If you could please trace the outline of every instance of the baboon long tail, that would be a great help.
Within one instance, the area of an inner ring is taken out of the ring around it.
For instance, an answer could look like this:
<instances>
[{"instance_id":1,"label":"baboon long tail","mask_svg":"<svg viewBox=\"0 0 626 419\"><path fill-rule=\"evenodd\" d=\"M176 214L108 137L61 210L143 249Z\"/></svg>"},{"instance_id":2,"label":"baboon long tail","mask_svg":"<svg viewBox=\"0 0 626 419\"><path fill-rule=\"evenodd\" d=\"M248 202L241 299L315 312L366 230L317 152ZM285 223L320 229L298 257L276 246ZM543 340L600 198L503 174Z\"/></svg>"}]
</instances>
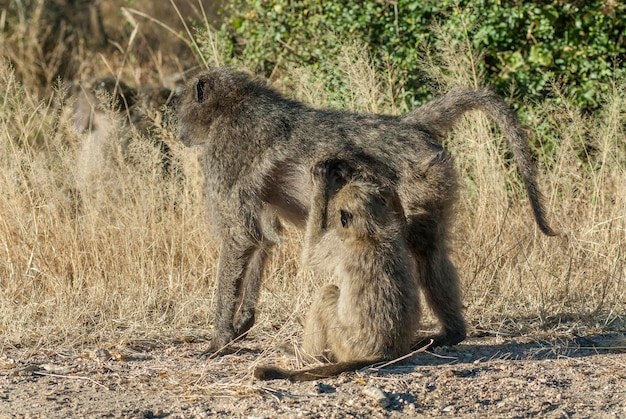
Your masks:
<instances>
[{"instance_id":1,"label":"baboon long tail","mask_svg":"<svg viewBox=\"0 0 626 419\"><path fill-rule=\"evenodd\" d=\"M373 364L381 360L358 360L329 364L311 368L299 370L288 370L272 366L262 366L255 368L254 373L255 378L260 380L287 379L293 382L311 381L338 375L344 372L353 371L360 369Z\"/></svg>"},{"instance_id":2,"label":"baboon long tail","mask_svg":"<svg viewBox=\"0 0 626 419\"><path fill-rule=\"evenodd\" d=\"M473 110L481 110L496 122L505 135L507 143L518 164L521 175L530 200L535 219L541 231L548 236L557 235L548 224L542 202L542 195L536 183L536 173L535 166L526 137L515 114L499 95L488 89L480 89L476 90L457 88L425 104L405 116L407 122L418 124L422 128L435 135L441 140L466 112Z\"/></svg>"}]
</instances>

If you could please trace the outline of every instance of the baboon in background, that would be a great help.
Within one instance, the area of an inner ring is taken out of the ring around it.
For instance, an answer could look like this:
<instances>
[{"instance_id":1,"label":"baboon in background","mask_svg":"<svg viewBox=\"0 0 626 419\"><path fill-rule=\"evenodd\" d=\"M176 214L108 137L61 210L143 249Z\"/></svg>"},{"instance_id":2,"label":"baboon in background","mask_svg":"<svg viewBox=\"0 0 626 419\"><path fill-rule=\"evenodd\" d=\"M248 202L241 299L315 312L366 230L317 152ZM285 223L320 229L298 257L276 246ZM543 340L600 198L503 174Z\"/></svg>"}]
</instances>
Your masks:
<instances>
[{"instance_id":1,"label":"baboon in background","mask_svg":"<svg viewBox=\"0 0 626 419\"><path fill-rule=\"evenodd\" d=\"M457 344L466 338L458 274L449 257L448 242L450 220L457 195L457 177L452 159L443 150L439 142L464 113L474 109L482 110L498 123L519 166L538 227L547 235L555 234L547 223L535 177L535 170L529 148L516 117L500 97L489 90L455 89L403 116L359 114L344 111L316 109L286 98L263 82L243 72L222 67L212 69L188 82L176 105L181 139L187 146L201 146L208 204L222 239L218 269L215 332L209 351L218 350L237 336L244 334L253 325L262 272L282 219L302 228L309 213L311 189L307 177L307 169L322 156L361 162L388 180L398 192L407 218L406 236L415 263L418 279L427 301L441 324L441 332L433 337L435 346Z\"/></svg>"},{"instance_id":2,"label":"baboon in background","mask_svg":"<svg viewBox=\"0 0 626 419\"><path fill-rule=\"evenodd\" d=\"M340 285L327 285L319 290L305 320L303 349L310 355L338 363L297 371L290 371L271 366L259 367L253 372L257 379L285 378L294 381L312 380L335 375L383 360L390 360L406 354L414 342L419 318L419 298L413 263L405 237L406 219L397 193L391 188L362 176L357 171L351 176L351 168L346 162L327 160L314 165L312 172L313 189L303 251L303 259L307 265L334 275Z\"/></svg>"},{"instance_id":3,"label":"baboon in background","mask_svg":"<svg viewBox=\"0 0 626 419\"><path fill-rule=\"evenodd\" d=\"M93 174L98 175L102 166L114 158L118 149L122 151L122 156L126 157L126 151L134 135L138 134L149 140L159 151L162 158L162 166L164 174L170 175L172 167L170 148L159 133L154 119L167 117L162 111L163 106L168 106L172 97L172 90L162 87L149 87L139 90L130 87L125 83L110 75L96 79L91 83L74 85L72 91L75 98L73 124L81 132L89 133L82 146L79 158L79 177L83 180Z\"/></svg>"},{"instance_id":4,"label":"baboon in background","mask_svg":"<svg viewBox=\"0 0 626 419\"><path fill-rule=\"evenodd\" d=\"M72 91L75 97L73 124L80 131L103 137L109 134L107 130L112 122L110 117L118 115L123 127L130 131L131 127L136 128L141 133L146 135L150 134L154 119L149 113L158 110L169 104L173 95L171 89L163 87L149 87L139 90L129 87L126 83L111 76L106 76L95 79L92 83L74 85Z\"/></svg>"}]
</instances>

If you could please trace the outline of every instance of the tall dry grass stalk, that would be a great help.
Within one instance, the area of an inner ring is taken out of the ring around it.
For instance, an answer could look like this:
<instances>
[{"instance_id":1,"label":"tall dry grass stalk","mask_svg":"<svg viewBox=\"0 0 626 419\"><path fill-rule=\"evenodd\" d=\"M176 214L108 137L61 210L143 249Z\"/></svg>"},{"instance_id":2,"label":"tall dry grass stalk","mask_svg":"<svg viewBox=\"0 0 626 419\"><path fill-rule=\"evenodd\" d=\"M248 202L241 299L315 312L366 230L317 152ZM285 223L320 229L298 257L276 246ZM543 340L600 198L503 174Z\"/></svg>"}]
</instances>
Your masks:
<instances>
[{"instance_id":1,"label":"tall dry grass stalk","mask_svg":"<svg viewBox=\"0 0 626 419\"><path fill-rule=\"evenodd\" d=\"M290 86L295 97L314 107L328 107L330 103L339 107L356 112L381 113L398 114L399 110L397 106L397 96L399 92L394 81L395 68L389 65L385 72L381 72L373 62L367 51L367 46L362 43L355 41L348 42L337 39L336 43L341 47L335 61L324 63L325 71L330 74L337 74L341 80L345 80L345 91L337 92L331 87L325 85L323 80L311 68L299 67L290 68L286 75L290 81Z\"/></svg>"},{"instance_id":2,"label":"tall dry grass stalk","mask_svg":"<svg viewBox=\"0 0 626 419\"><path fill-rule=\"evenodd\" d=\"M36 99L31 91L18 83L8 64L0 67L0 83L5 86L0 103L0 340L3 345L71 346L145 338L153 339L203 337L210 328L213 312L215 272L218 252L205 209L196 151L181 147L170 128L161 129L183 171L183 180L161 176L159 157L145 139L135 138L132 159L123 159L115 132L111 140L115 147L88 182L84 182L81 152L85 138L71 129L66 105ZM471 114L445 144L455 156L463 182L455 227L454 258L462 279L469 324L477 330L511 334L579 328L599 330L623 327L626 296L625 278L626 152L624 126L626 107L623 82L607 100L604 113L598 119L586 118L570 108L533 108L534 115L550 123L557 142L536 134L535 144L551 143L553 154L538 154L542 186L553 224L561 234L555 238L543 237L534 224L525 193L517 178L515 164L505 159L507 154L499 133L483 116ZM299 269L299 233L291 230L269 263L260 302L260 317L252 335L270 337L280 343L296 338L312 294L323 280ZM359 48L347 48L344 58L332 64L345 73L355 91L345 99L345 107L392 113L393 80L379 74ZM448 64L448 72L439 71L434 79L442 86L479 84L472 69L460 62L437 62L437 69ZM302 85L294 95L321 106L334 94L315 82L315 75L297 69ZM454 51L447 60L465 60L463 51Z\"/></svg>"},{"instance_id":3,"label":"tall dry grass stalk","mask_svg":"<svg viewBox=\"0 0 626 419\"><path fill-rule=\"evenodd\" d=\"M42 77L49 85L63 64L63 60L66 50L63 42L59 42L49 51L44 51L44 45L51 42L53 37L57 36L62 40L66 33L50 34L51 28L46 20L46 9L44 0L35 0L27 3L20 1L10 1L0 6L0 49L2 56L10 59L14 64L21 80L33 86L40 84Z\"/></svg>"}]
</instances>

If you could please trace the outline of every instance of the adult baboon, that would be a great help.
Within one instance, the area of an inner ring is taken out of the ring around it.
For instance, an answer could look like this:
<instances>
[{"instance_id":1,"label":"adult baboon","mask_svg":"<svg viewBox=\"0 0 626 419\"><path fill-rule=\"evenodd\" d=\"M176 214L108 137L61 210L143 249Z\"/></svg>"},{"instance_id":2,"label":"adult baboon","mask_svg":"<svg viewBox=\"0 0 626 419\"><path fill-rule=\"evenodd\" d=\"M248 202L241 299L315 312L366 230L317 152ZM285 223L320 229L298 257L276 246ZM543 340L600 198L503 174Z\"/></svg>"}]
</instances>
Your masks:
<instances>
[{"instance_id":1,"label":"adult baboon","mask_svg":"<svg viewBox=\"0 0 626 419\"><path fill-rule=\"evenodd\" d=\"M456 89L403 116L360 114L334 110L315 109L286 98L262 81L242 72L222 67L212 69L190 81L183 91L178 104L179 135L185 145L203 147L203 164L208 202L222 239L217 281L217 307L214 336L210 350L217 350L253 326L262 270L280 225L278 218L302 227L309 213L311 187L307 179L307 169L322 156L361 161L391 182L399 194L407 219L407 241L415 262L419 282L427 300L441 324L441 332L434 337L434 345L453 345L465 339L466 332L457 273L450 260L447 242L451 214L457 195L457 179L452 159L443 151L440 141L459 118L469 110L480 109L495 120L503 131L520 168L537 224L545 234L554 235L546 220L540 194L535 181L534 164L522 130L515 116L499 96L488 90Z\"/></svg>"},{"instance_id":2,"label":"adult baboon","mask_svg":"<svg viewBox=\"0 0 626 419\"><path fill-rule=\"evenodd\" d=\"M414 342L419 316L419 298L413 263L406 240L406 220L399 197L394 189L356 171L347 162L332 160L319 161L311 170L313 189L302 257L306 264L318 270L332 274L339 281L339 285L326 285L318 291L305 320L303 349L310 355L338 363L299 371L290 371L271 366L259 367L253 372L257 379L286 378L296 382L326 377L384 360L390 360L406 354Z\"/></svg>"}]
</instances>

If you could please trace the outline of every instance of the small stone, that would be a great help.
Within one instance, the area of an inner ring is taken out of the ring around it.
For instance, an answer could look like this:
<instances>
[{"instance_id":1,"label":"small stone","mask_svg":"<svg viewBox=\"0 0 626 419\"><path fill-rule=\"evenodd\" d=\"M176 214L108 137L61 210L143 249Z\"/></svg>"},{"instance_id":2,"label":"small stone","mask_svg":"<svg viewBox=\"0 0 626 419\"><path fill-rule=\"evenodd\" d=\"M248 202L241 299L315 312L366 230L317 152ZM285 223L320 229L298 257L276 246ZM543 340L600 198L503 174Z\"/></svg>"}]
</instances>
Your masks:
<instances>
[{"instance_id":1,"label":"small stone","mask_svg":"<svg viewBox=\"0 0 626 419\"><path fill-rule=\"evenodd\" d=\"M318 394L324 394L333 393L337 390L333 386L322 383L316 383L315 385L315 389Z\"/></svg>"},{"instance_id":2,"label":"small stone","mask_svg":"<svg viewBox=\"0 0 626 419\"><path fill-rule=\"evenodd\" d=\"M368 386L363 389L363 394L371 398L381 407L385 408L389 406L390 402L389 398L385 394L379 387L372 386Z\"/></svg>"}]
</instances>

